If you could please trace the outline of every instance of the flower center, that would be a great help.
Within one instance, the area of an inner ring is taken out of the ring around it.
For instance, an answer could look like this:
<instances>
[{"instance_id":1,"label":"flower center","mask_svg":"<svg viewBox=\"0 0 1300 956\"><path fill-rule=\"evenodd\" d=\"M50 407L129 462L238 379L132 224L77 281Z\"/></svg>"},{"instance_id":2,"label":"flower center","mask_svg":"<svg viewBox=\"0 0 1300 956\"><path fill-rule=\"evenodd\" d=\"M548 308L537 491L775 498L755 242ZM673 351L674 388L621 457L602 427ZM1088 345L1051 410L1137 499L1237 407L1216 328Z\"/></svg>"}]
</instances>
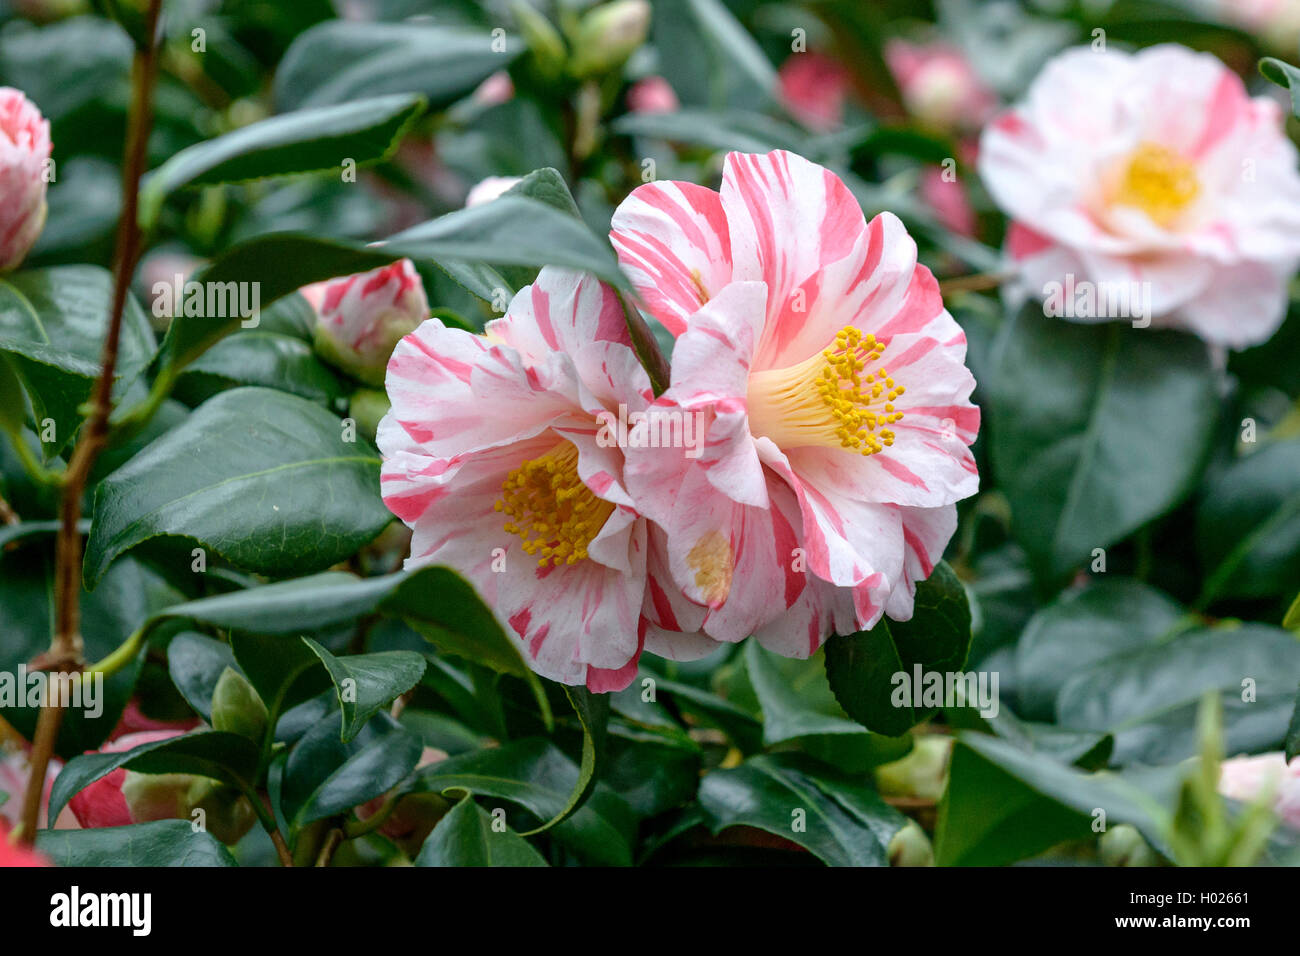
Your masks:
<instances>
[{"instance_id":1,"label":"flower center","mask_svg":"<svg viewBox=\"0 0 1300 956\"><path fill-rule=\"evenodd\" d=\"M508 474L503 484L501 498L493 505L496 511L504 513L507 519L503 530L521 537L526 554L539 555L538 567L575 563L588 556L587 547L597 535L614 509L614 505L596 496L581 480L578 474L578 450L571 442L563 441L542 456L524 462Z\"/></svg>"},{"instance_id":2,"label":"flower center","mask_svg":"<svg viewBox=\"0 0 1300 956\"><path fill-rule=\"evenodd\" d=\"M1169 226L1198 194L1200 189L1195 167L1175 152L1161 145L1147 142L1141 144L1130 156L1120 178L1114 199L1116 203L1140 209L1153 221L1162 226Z\"/></svg>"},{"instance_id":3,"label":"flower center","mask_svg":"<svg viewBox=\"0 0 1300 956\"><path fill-rule=\"evenodd\" d=\"M894 382L883 367L867 369L881 358L885 344L849 325L840 330L831 346L799 364L782 369L756 372L751 375L748 392L749 414L752 433L770 438L780 447L816 446L845 448L870 456L893 444L895 435L887 426L902 420L903 413L895 410L893 403L905 390Z\"/></svg>"}]
</instances>

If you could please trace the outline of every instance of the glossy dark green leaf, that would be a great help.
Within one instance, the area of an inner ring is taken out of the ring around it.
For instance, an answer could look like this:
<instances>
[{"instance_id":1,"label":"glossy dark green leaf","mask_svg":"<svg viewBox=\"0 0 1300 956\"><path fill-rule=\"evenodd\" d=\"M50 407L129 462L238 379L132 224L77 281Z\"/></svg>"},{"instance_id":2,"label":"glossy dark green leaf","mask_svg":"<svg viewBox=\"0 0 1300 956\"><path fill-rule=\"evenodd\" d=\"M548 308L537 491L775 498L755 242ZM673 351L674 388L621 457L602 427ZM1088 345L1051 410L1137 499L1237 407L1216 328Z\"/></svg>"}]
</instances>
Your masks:
<instances>
[{"instance_id":1,"label":"glossy dark green leaf","mask_svg":"<svg viewBox=\"0 0 1300 956\"><path fill-rule=\"evenodd\" d=\"M303 110L272 117L178 151L143 181L140 198L140 220L146 227L154 222L166 197L184 187L338 170L349 160L359 165L377 161L393 153L407 129L425 108L423 98L413 95L394 95L352 100L344 104Z\"/></svg>"},{"instance_id":2,"label":"glossy dark green leaf","mask_svg":"<svg viewBox=\"0 0 1300 956\"><path fill-rule=\"evenodd\" d=\"M1167 641L1117 653L1072 675L1063 685L1057 700L1057 722L1066 727L1112 733L1115 738L1114 761L1122 766L1131 763L1168 764L1198 753L1195 713L1203 695L1214 690L1222 694L1224 746L1227 754L1258 752L1282 747L1300 679L1300 639L1289 632L1259 624L1183 632Z\"/></svg>"},{"instance_id":3,"label":"glossy dark green leaf","mask_svg":"<svg viewBox=\"0 0 1300 956\"><path fill-rule=\"evenodd\" d=\"M540 821L553 819L565 809L579 779L579 768L551 743L543 738L529 738L442 761L418 772L421 787L448 795L463 792L485 797L494 797L523 807ZM632 858L631 842L636 822L627 803L616 795L598 786L586 803L570 817L547 833L568 846L590 863L600 865L630 865Z\"/></svg>"},{"instance_id":4,"label":"glossy dark green leaf","mask_svg":"<svg viewBox=\"0 0 1300 956\"><path fill-rule=\"evenodd\" d=\"M295 745L289 756L284 775L282 811L294 830L310 822L346 812L381 795L402 781L417 765L423 748L419 737L406 731L385 715L372 721L352 740L345 742L340 739L337 723L331 714L319 722Z\"/></svg>"},{"instance_id":5,"label":"glossy dark green leaf","mask_svg":"<svg viewBox=\"0 0 1300 956\"><path fill-rule=\"evenodd\" d=\"M392 651L336 657L315 641L304 637L303 641L321 661L334 684L341 709L342 721L341 737L344 743L354 738L371 717L419 682L426 666L423 656L409 651Z\"/></svg>"},{"instance_id":6,"label":"glossy dark green leaf","mask_svg":"<svg viewBox=\"0 0 1300 956\"><path fill-rule=\"evenodd\" d=\"M864 735L868 732L861 724L849 718L832 693L821 651L804 661L780 657L762 648L757 642L750 641L744 649L746 670L762 709L764 742L769 745L806 736L836 734Z\"/></svg>"},{"instance_id":7,"label":"glossy dark green leaf","mask_svg":"<svg viewBox=\"0 0 1300 956\"><path fill-rule=\"evenodd\" d=\"M605 756L607 731L610 712L609 695L593 693L585 687L566 686L564 690L578 718L583 730L583 741L578 780L572 793L561 811L529 834L543 832L556 826L568 819L579 809L590 795L597 782Z\"/></svg>"},{"instance_id":8,"label":"glossy dark green leaf","mask_svg":"<svg viewBox=\"0 0 1300 956\"><path fill-rule=\"evenodd\" d=\"M94 522L86 550L85 577L93 587L116 557L153 537L174 536L191 539L243 569L271 575L303 574L327 568L375 537L392 520L378 490L379 457L365 440L346 441L340 420L314 403L273 389L241 388L219 394L195 411L184 423L156 441L101 483L95 495Z\"/></svg>"},{"instance_id":9,"label":"glossy dark green leaf","mask_svg":"<svg viewBox=\"0 0 1300 956\"><path fill-rule=\"evenodd\" d=\"M218 679L227 667L239 668L229 645L193 631L185 631L175 635L167 645L167 659L169 674L175 687L202 718L210 723L213 692Z\"/></svg>"},{"instance_id":10,"label":"glossy dark green leaf","mask_svg":"<svg viewBox=\"0 0 1300 956\"><path fill-rule=\"evenodd\" d=\"M1076 673L1115 654L1153 644L1179 626L1185 613L1180 605L1157 590L1133 579L1099 576L1082 590L1068 593L1035 614L1026 627L1016 650L1017 699L1022 716L1038 720L1054 720L1056 700L1062 686Z\"/></svg>"},{"instance_id":11,"label":"glossy dark green leaf","mask_svg":"<svg viewBox=\"0 0 1300 956\"><path fill-rule=\"evenodd\" d=\"M1300 69L1282 60L1271 57L1265 57L1259 61L1258 68L1263 75L1274 83L1288 90L1291 102L1291 111L1293 115L1300 115Z\"/></svg>"},{"instance_id":12,"label":"glossy dark green leaf","mask_svg":"<svg viewBox=\"0 0 1300 956\"><path fill-rule=\"evenodd\" d=\"M315 26L297 37L279 65L275 80L275 100L281 109L351 102L359 96L393 93L419 93L427 98L432 109L439 109L473 91L488 76L507 67L524 49L515 37L494 38L492 34L453 27L415 23L375 23L332 21Z\"/></svg>"},{"instance_id":13,"label":"glossy dark green leaf","mask_svg":"<svg viewBox=\"0 0 1300 956\"><path fill-rule=\"evenodd\" d=\"M1030 858L1061 842L1097 836L1093 823L1110 827L1122 822L1135 826L1159 849L1168 830L1180 777L1178 767L1136 768L1118 774L1106 771L1086 773L1035 752L1027 751L1008 741L981 734L963 734L953 751L947 792L941 802L935 837L936 862L940 865L995 866Z\"/></svg>"},{"instance_id":14,"label":"glossy dark green leaf","mask_svg":"<svg viewBox=\"0 0 1300 956\"><path fill-rule=\"evenodd\" d=\"M241 385L274 388L323 404L328 404L343 396L343 387L337 375L317 358L309 344L291 336L269 331L248 331L219 341L187 368L177 385L176 396L196 406L220 390Z\"/></svg>"},{"instance_id":15,"label":"glossy dark green leaf","mask_svg":"<svg viewBox=\"0 0 1300 956\"><path fill-rule=\"evenodd\" d=\"M330 572L174 605L154 620L172 618L185 619L256 634L293 636L336 626L373 613L405 619L442 652L464 657L501 672L523 677L531 673L491 613L464 579L448 568L432 567L367 579L341 572ZM296 640L294 655L311 653Z\"/></svg>"},{"instance_id":16,"label":"glossy dark green leaf","mask_svg":"<svg viewBox=\"0 0 1300 956\"><path fill-rule=\"evenodd\" d=\"M201 731L143 744L126 751L82 754L68 761L56 779L50 795L51 818L56 818L72 797L87 786L119 768L150 774L181 773L209 777L244 789L251 785L258 766L259 752L255 743L240 735L215 731Z\"/></svg>"},{"instance_id":17,"label":"glossy dark green leaf","mask_svg":"<svg viewBox=\"0 0 1300 956\"><path fill-rule=\"evenodd\" d=\"M966 661L971 641L971 621L969 601L961 581L945 562L938 563L929 579L918 583L913 618L901 623L883 617L871 631L832 636L825 646L826 671L831 689L848 715L872 731L891 736L899 736L934 712L933 708L914 707L912 702L918 689L912 686L918 665L924 674L960 672ZM907 675L908 683L902 686L895 678L899 674ZM895 703L896 697L908 698L899 707ZM911 686L912 694L901 693Z\"/></svg>"},{"instance_id":18,"label":"glossy dark green leaf","mask_svg":"<svg viewBox=\"0 0 1300 956\"><path fill-rule=\"evenodd\" d=\"M1207 572L1201 604L1223 597L1289 597L1300 577L1300 439L1273 441L1228 466L1207 482L1197 512L1197 544Z\"/></svg>"},{"instance_id":19,"label":"glossy dark green leaf","mask_svg":"<svg viewBox=\"0 0 1300 956\"><path fill-rule=\"evenodd\" d=\"M48 418L55 422L55 440L42 446L49 459L70 441L80 422L79 406L88 399L98 371L112 295L112 276L104 269L92 266L64 266L20 272L0 278L0 353L6 353L16 374L26 387L38 423ZM123 318L115 392L119 396L147 365L157 346L145 312L129 296Z\"/></svg>"},{"instance_id":20,"label":"glossy dark green leaf","mask_svg":"<svg viewBox=\"0 0 1300 956\"><path fill-rule=\"evenodd\" d=\"M1045 316L1039 302L1032 302L1004 327L994 347L992 375L986 380L993 468L1011 506L1013 530L1043 579L1059 579L1092 557L1094 549L1108 547L1179 503L1196 480L1211 437L1219 403L1208 351L1201 341L1179 332L1132 328L1114 322L1090 326Z\"/></svg>"},{"instance_id":21,"label":"glossy dark green leaf","mask_svg":"<svg viewBox=\"0 0 1300 956\"><path fill-rule=\"evenodd\" d=\"M495 828L493 819L477 805L471 797L465 797L442 818L427 839L415 861L415 865L421 867L536 867L548 865L538 852L522 837L508 829L499 831Z\"/></svg>"},{"instance_id":22,"label":"glossy dark green leaf","mask_svg":"<svg viewBox=\"0 0 1300 956\"><path fill-rule=\"evenodd\" d=\"M713 833L735 825L752 826L801 845L829 866L887 866L889 842L907 819L869 787L842 776L839 772L797 753L760 754L733 769L711 771L700 784L699 800Z\"/></svg>"},{"instance_id":23,"label":"glossy dark green leaf","mask_svg":"<svg viewBox=\"0 0 1300 956\"><path fill-rule=\"evenodd\" d=\"M37 834L36 849L56 865L62 867L231 867L237 865L229 851L206 830L196 831L187 820L160 820L118 827L64 830L45 830Z\"/></svg>"}]
</instances>

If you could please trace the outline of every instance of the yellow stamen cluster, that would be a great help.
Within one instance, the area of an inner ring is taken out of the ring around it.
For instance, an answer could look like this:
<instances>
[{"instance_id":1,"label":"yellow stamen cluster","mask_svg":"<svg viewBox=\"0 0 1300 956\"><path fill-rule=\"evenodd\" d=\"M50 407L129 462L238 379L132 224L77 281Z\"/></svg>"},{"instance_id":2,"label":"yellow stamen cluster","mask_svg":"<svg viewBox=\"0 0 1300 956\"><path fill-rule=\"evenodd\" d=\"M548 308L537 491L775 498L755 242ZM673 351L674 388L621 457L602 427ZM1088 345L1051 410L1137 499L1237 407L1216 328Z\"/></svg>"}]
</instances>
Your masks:
<instances>
[{"instance_id":1,"label":"yellow stamen cluster","mask_svg":"<svg viewBox=\"0 0 1300 956\"><path fill-rule=\"evenodd\" d=\"M1141 209L1153 221L1162 226L1169 226L1198 195L1200 188L1195 167L1173 150L1155 143L1144 142L1132 153L1120 176L1114 198L1116 203Z\"/></svg>"},{"instance_id":2,"label":"yellow stamen cluster","mask_svg":"<svg viewBox=\"0 0 1300 956\"><path fill-rule=\"evenodd\" d=\"M838 447L870 456L893 444L895 433L888 427L904 417L892 404L906 391L902 385L897 384L883 367L868 369L880 360L886 344L850 325L840 330L829 347L799 364L783 369L753 373L749 389L749 410L753 433L767 436L783 448L813 445Z\"/></svg>"},{"instance_id":3,"label":"yellow stamen cluster","mask_svg":"<svg viewBox=\"0 0 1300 956\"><path fill-rule=\"evenodd\" d=\"M597 535L614 509L614 505L596 496L579 478L577 470L577 449L571 442L563 441L541 457L525 461L507 475L502 487L502 496L493 507L506 516L505 531L520 536L525 553L538 556L538 567L572 564L588 556L587 547Z\"/></svg>"}]
</instances>

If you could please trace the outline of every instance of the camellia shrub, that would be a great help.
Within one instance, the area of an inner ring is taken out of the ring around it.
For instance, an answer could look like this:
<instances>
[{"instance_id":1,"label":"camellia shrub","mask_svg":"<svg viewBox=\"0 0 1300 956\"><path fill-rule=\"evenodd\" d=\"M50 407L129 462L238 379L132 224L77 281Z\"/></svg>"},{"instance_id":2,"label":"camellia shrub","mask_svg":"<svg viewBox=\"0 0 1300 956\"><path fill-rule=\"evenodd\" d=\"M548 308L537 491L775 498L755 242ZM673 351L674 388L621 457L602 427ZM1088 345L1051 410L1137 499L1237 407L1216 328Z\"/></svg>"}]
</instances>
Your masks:
<instances>
[{"instance_id":1,"label":"camellia shrub","mask_svg":"<svg viewBox=\"0 0 1300 956\"><path fill-rule=\"evenodd\" d=\"M1300 252L1300 23L1283 4L1116 4L524 0L510 2L22 0L0 20L0 865L415 866L732 865L1279 865L1300 862L1300 316L1295 309Z\"/></svg>"}]
</instances>

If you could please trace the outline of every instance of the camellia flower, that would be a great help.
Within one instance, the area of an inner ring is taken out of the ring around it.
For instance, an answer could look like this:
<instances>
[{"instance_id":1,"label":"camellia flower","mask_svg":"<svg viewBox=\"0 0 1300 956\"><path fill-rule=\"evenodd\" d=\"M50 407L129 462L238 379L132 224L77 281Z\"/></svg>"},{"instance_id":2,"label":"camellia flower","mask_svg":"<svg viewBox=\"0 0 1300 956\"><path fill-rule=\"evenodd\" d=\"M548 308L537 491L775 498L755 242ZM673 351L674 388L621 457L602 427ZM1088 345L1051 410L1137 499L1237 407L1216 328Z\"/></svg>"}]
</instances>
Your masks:
<instances>
[{"instance_id":1,"label":"camellia flower","mask_svg":"<svg viewBox=\"0 0 1300 956\"><path fill-rule=\"evenodd\" d=\"M1203 0L1203 4L1209 7L1211 12L1223 20L1259 35L1267 45L1286 54L1289 59L1293 56L1297 42L1300 38L1300 0Z\"/></svg>"},{"instance_id":2,"label":"camellia flower","mask_svg":"<svg viewBox=\"0 0 1300 956\"><path fill-rule=\"evenodd\" d=\"M942 42L914 43L901 39L892 39L886 44L884 54L908 112L923 122L943 130L977 130L997 108L997 98L975 71L969 61L957 47Z\"/></svg>"},{"instance_id":3,"label":"camellia flower","mask_svg":"<svg viewBox=\"0 0 1300 956\"><path fill-rule=\"evenodd\" d=\"M20 822L25 795L30 775L30 759L26 752L8 753L0 750L0 796L7 798L0 801L0 823L6 819L15 826ZM48 826L47 816L49 795L54 781L63 765L56 757L49 761L38 818L37 826L42 829ZM68 822L61 814L60 824Z\"/></svg>"},{"instance_id":4,"label":"camellia flower","mask_svg":"<svg viewBox=\"0 0 1300 956\"><path fill-rule=\"evenodd\" d=\"M434 317L400 342L389 365L387 387L393 408L379 426L378 444L384 456L380 486L387 506L413 530L408 569L437 563L457 569L475 585L527 662L544 677L597 690L622 689L632 680L643 640L656 649L660 636L648 633L640 612L646 590L647 528L623 482L623 450L601 437L610 415L643 410L652 401L650 384L632 349L617 294L590 276L549 267L514 297L504 317L488 324L485 336L447 328Z\"/></svg>"},{"instance_id":5,"label":"camellia flower","mask_svg":"<svg viewBox=\"0 0 1300 956\"><path fill-rule=\"evenodd\" d=\"M382 386L387 362L397 342L428 318L430 310L419 274L409 260L403 259L381 268L308 286L301 291L319 313L315 339L317 350L326 360L368 384Z\"/></svg>"},{"instance_id":6,"label":"camellia flower","mask_svg":"<svg viewBox=\"0 0 1300 956\"><path fill-rule=\"evenodd\" d=\"M792 53L783 63L778 73L778 87L780 99L787 109L809 128L818 131L832 131L843 123L846 101L851 91L851 80L848 71L840 64L829 57L813 51Z\"/></svg>"},{"instance_id":7,"label":"camellia flower","mask_svg":"<svg viewBox=\"0 0 1300 956\"><path fill-rule=\"evenodd\" d=\"M36 241L44 225L47 213L47 164L52 150L49 124L34 105L18 90L0 86L0 272L12 270L19 266Z\"/></svg>"},{"instance_id":8,"label":"camellia flower","mask_svg":"<svg viewBox=\"0 0 1300 956\"><path fill-rule=\"evenodd\" d=\"M672 86L663 76L653 75L639 80L629 88L626 96L628 108L635 113L671 113L680 109L680 103Z\"/></svg>"},{"instance_id":9,"label":"camellia flower","mask_svg":"<svg viewBox=\"0 0 1300 956\"><path fill-rule=\"evenodd\" d=\"M8 825L0 817L0 868L19 867L47 867L51 865L45 858L33 850L14 842Z\"/></svg>"},{"instance_id":10,"label":"camellia flower","mask_svg":"<svg viewBox=\"0 0 1300 956\"><path fill-rule=\"evenodd\" d=\"M118 768L88 785L72 797L68 806L82 828L112 827L166 819L189 819L193 810L203 809L206 828L219 840L232 845L244 836L256 820L255 812L247 798L230 787L208 778L187 774L145 774ZM178 731L160 730L127 734L103 745L99 753L125 752L139 746L181 736Z\"/></svg>"},{"instance_id":11,"label":"camellia flower","mask_svg":"<svg viewBox=\"0 0 1300 956\"><path fill-rule=\"evenodd\" d=\"M1284 135L1279 107L1269 99L1248 97L1240 78L1211 55L1165 44L1133 54L1076 49L1058 56L1037 78L1024 101L992 122L982 137L979 171L995 200L1013 219L1006 248L1018 271L1013 296L1044 295L1050 283L1086 280L1109 302L1140 294L1153 324L1188 328L1209 342L1239 348L1269 339L1285 315L1287 283L1300 262L1300 175L1296 169L1296 149ZM1113 318L1100 308L1067 311L1084 320Z\"/></svg>"},{"instance_id":12,"label":"camellia flower","mask_svg":"<svg viewBox=\"0 0 1300 956\"><path fill-rule=\"evenodd\" d=\"M768 649L806 658L832 633L869 628L886 612L898 620L911 618L916 579L927 578L956 527L955 502L978 489L977 468L968 447L978 430L979 412L968 400L975 382L964 364L965 336L943 306L936 281L916 260L916 247L897 218L886 212L867 223L848 188L830 171L787 152L727 155L720 193L679 181L640 186L615 212L611 236L623 265L653 316L676 335L671 384L655 408L697 418L705 430L702 452L695 460L667 449L628 449L627 480L640 509L665 530L667 560L674 583L702 611L704 632L718 640L737 641L753 633ZM655 623L691 632L695 620L664 606Z\"/></svg>"},{"instance_id":13,"label":"camellia flower","mask_svg":"<svg viewBox=\"0 0 1300 956\"><path fill-rule=\"evenodd\" d=\"M1221 765L1219 792L1225 796L1241 802L1251 802L1267 789L1273 793L1273 809L1289 825L1300 830L1300 757L1288 762L1282 752L1274 752L1253 756L1241 756L1224 761Z\"/></svg>"}]
</instances>

